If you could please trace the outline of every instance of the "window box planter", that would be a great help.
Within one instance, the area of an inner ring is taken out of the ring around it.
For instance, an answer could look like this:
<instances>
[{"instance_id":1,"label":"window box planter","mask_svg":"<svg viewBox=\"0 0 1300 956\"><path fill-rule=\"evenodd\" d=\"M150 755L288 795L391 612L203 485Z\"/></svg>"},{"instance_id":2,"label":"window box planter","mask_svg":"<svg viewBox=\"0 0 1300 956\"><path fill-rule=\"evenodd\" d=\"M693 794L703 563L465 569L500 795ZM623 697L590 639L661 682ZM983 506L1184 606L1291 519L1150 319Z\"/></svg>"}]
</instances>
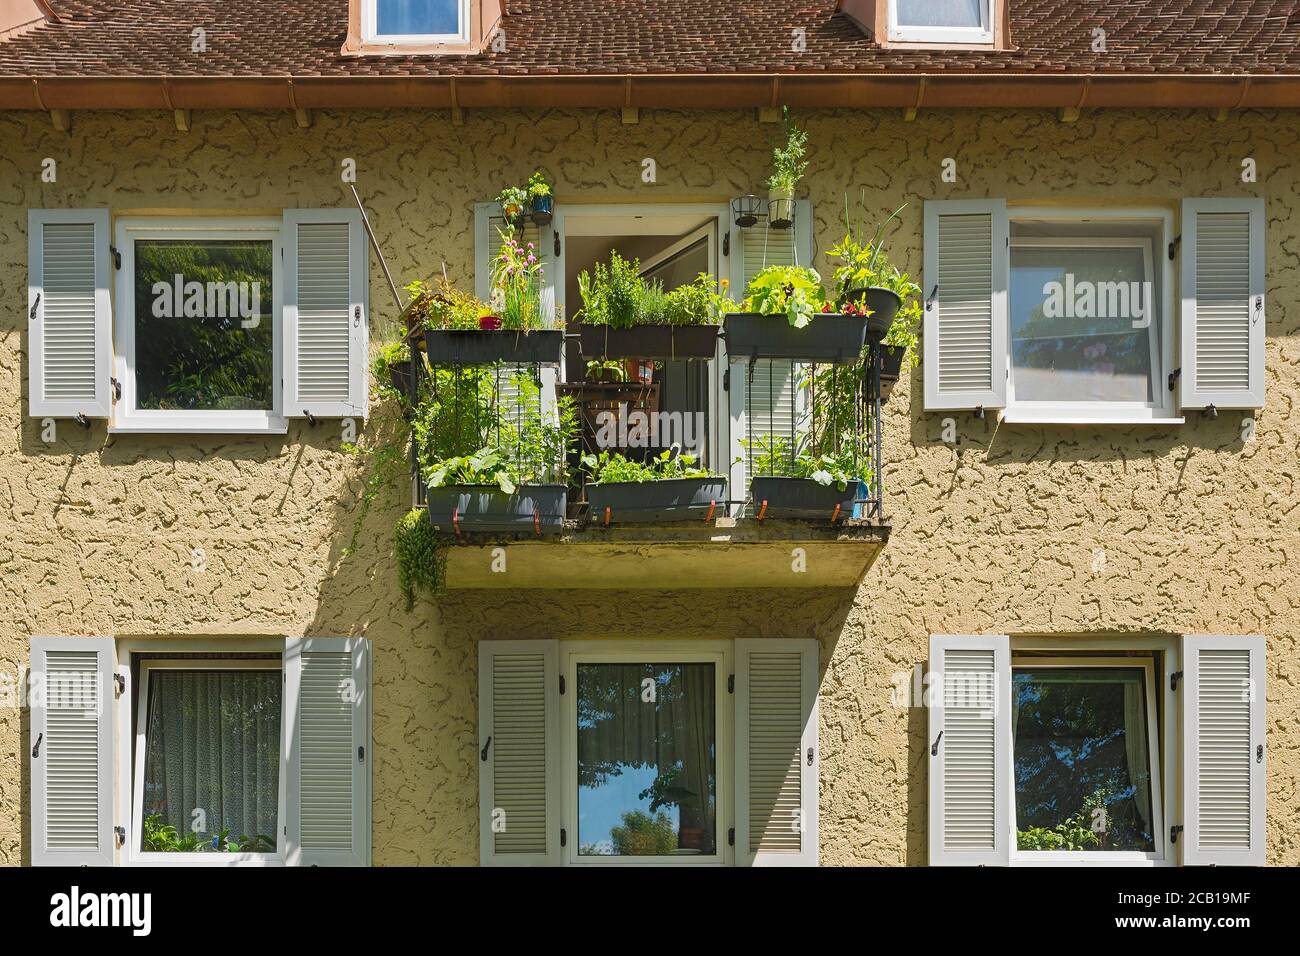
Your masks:
<instances>
[{"instance_id":1,"label":"window box planter","mask_svg":"<svg viewBox=\"0 0 1300 956\"><path fill-rule=\"evenodd\" d=\"M527 332L511 330L472 330L425 330L425 342L430 363L436 365L485 365L499 363L526 365L548 364L555 365L560 363L564 332L557 330L538 330Z\"/></svg>"},{"instance_id":2,"label":"window box planter","mask_svg":"<svg viewBox=\"0 0 1300 956\"><path fill-rule=\"evenodd\" d=\"M867 321L867 338L878 343L888 333L894 318L902 307L902 300L895 292L878 286L854 290L846 295L841 307L846 303L864 300L867 308L871 313Z\"/></svg>"},{"instance_id":3,"label":"window box planter","mask_svg":"<svg viewBox=\"0 0 1300 956\"><path fill-rule=\"evenodd\" d=\"M900 378L902 362L905 354L905 349L900 346L881 346L881 401L886 402Z\"/></svg>"},{"instance_id":4,"label":"window box planter","mask_svg":"<svg viewBox=\"0 0 1300 956\"><path fill-rule=\"evenodd\" d=\"M791 518L824 520L837 522L854 516L855 503L859 495L861 482L849 482L845 491L840 491L835 484L823 485L809 478L769 477L754 477L751 482L752 515L760 521L770 518L785 519Z\"/></svg>"},{"instance_id":5,"label":"window box planter","mask_svg":"<svg viewBox=\"0 0 1300 956\"><path fill-rule=\"evenodd\" d=\"M751 358L788 359L812 362L851 363L859 359L866 340L867 319L862 316L827 313L819 314L803 329L792 327L785 315L766 315L754 313L733 313L725 317L723 325L728 354L733 361Z\"/></svg>"},{"instance_id":6,"label":"window box planter","mask_svg":"<svg viewBox=\"0 0 1300 956\"><path fill-rule=\"evenodd\" d=\"M585 488L592 522L597 524L697 520L708 520L719 513L726 514L726 478L717 476L702 478L686 478L639 482L586 483Z\"/></svg>"},{"instance_id":7,"label":"window box planter","mask_svg":"<svg viewBox=\"0 0 1300 956\"><path fill-rule=\"evenodd\" d=\"M554 196L537 196L530 199L528 205L527 214L533 223L539 226L543 226L551 223L553 216L553 208Z\"/></svg>"},{"instance_id":8,"label":"window box planter","mask_svg":"<svg viewBox=\"0 0 1300 956\"><path fill-rule=\"evenodd\" d=\"M608 326L583 323L577 326L582 354L589 358L649 358L666 360L683 359L711 359L716 355L718 327L710 325L693 326L639 325L628 328L613 329Z\"/></svg>"},{"instance_id":9,"label":"window box planter","mask_svg":"<svg viewBox=\"0 0 1300 956\"><path fill-rule=\"evenodd\" d=\"M538 534L556 534L562 531L567 511L567 485L521 485L514 494L505 494L495 485L462 485L426 489L426 499L431 523L436 527L453 530L458 534L463 531L534 532Z\"/></svg>"}]
</instances>

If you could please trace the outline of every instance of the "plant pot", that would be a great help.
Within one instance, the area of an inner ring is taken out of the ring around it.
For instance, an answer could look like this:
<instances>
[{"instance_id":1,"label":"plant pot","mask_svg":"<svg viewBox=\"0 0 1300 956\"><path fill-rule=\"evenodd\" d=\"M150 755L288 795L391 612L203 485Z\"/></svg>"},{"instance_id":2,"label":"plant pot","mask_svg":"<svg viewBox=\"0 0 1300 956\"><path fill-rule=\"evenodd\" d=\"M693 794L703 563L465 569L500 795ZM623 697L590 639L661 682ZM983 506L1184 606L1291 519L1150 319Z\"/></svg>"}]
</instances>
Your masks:
<instances>
[{"instance_id":1,"label":"plant pot","mask_svg":"<svg viewBox=\"0 0 1300 956\"><path fill-rule=\"evenodd\" d=\"M735 223L739 228L749 228L757 224L758 220L764 213L764 203L758 196L747 195L732 200L732 210Z\"/></svg>"},{"instance_id":2,"label":"plant pot","mask_svg":"<svg viewBox=\"0 0 1300 956\"><path fill-rule=\"evenodd\" d=\"M716 355L718 327L709 325L693 326L641 325L615 330L606 325L578 324L581 352L587 358L649 358L666 360L683 359L711 359Z\"/></svg>"},{"instance_id":3,"label":"plant pot","mask_svg":"<svg viewBox=\"0 0 1300 956\"><path fill-rule=\"evenodd\" d=\"M567 485L520 485L514 494L505 494L496 485L465 485L426 489L426 500L431 524L445 532L489 531L555 534L563 530L567 506Z\"/></svg>"},{"instance_id":4,"label":"plant pot","mask_svg":"<svg viewBox=\"0 0 1300 956\"><path fill-rule=\"evenodd\" d=\"M388 369L391 386L404 400L408 400L411 391L412 373L412 364L410 360L389 363Z\"/></svg>"},{"instance_id":5,"label":"plant pot","mask_svg":"<svg viewBox=\"0 0 1300 956\"><path fill-rule=\"evenodd\" d=\"M553 205L554 197L550 195L531 197L528 206L528 215L532 222L540 226L549 224L553 218Z\"/></svg>"},{"instance_id":6,"label":"plant pot","mask_svg":"<svg viewBox=\"0 0 1300 956\"><path fill-rule=\"evenodd\" d=\"M624 359L624 367L626 375L626 381L633 384L648 385L653 384L654 362L637 358Z\"/></svg>"},{"instance_id":7,"label":"plant pot","mask_svg":"<svg viewBox=\"0 0 1300 956\"><path fill-rule=\"evenodd\" d=\"M894 387L899 380L901 373L901 367L906 351L904 347L898 346L881 346L881 402L887 402Z\"/></svg>"},{"instance_id":8,"label":"plant pot","mask_svg":"<svg viewBox=\"0 0 1300 956\"><path fill-rule=\"evenodd\" d=\"M865 343L866 317L826 312L816 315L806 328L797 329L790 325L785 315L765 315L754 313L733 313L725 317L723 325L728 355L732 362L754 358L787 359L823 363L851 364L859 360Z\"/></svg>"},{"instance_id":9,"label":"plant pot","mask_svg":"<svg viewBox=\"0 0 1300 956\"><path fill-rule=\"evenodd\" d=\"M484 365L503 363L522 365L559 365L563 344L563 332L556 330L537 330L529 332L510 330L426 330L425 339L430 365Z\"/></svg>"},{"instance_id":10,"label":"plant pot","mask_svg":"<svg viewBox=\"0 0 1300 956\"><path fill-rule=\"evenodd\" d=\"M768 213L768 222L769 228L783 230L791 228L794 222L794 202L791 190L773 190L769 192Z\"/></svg>"},{"instance_id":11,"label":"plant pot","mask_svg":"<svg viewBox=\"0 0 1300 956\"><path fill-rule=\"evenodd\" d=\"M767 477L754 477L751 482L751 515L761 520L772 519L817 519L837 522L854 515L854 506L859 494L860 481L849 482L845 491L840 491L835 484L824 486L809 478Z\"/></svg>"},{"instance_id":12,"label":"plant pot","mask_svg":"<svg viewBox=\"0 0 1300 956\"><path fill-rule=\"evenodd\" d=\"M844 297L844 301L840 303L841 307L850 302L864 304L871 314L868 318L867 337L869 341L879 342L887 335L894 318L902 307L901 297L891 290L879 287L868 287L851 291Z\"/></svg>"},{"instance_id":13,"label":"plant pot","mask_svg":"<svg viewBox=\"0 0 1300 956\"><path fill-rule=\"evenodd\" d=\"M590 521L595 524L705 520L713 516L726 515L726 478L715 476L705 478L670 479L641 482L586 483L585 487L586 497L590 506Z\"/></svg>"}]
</instances>

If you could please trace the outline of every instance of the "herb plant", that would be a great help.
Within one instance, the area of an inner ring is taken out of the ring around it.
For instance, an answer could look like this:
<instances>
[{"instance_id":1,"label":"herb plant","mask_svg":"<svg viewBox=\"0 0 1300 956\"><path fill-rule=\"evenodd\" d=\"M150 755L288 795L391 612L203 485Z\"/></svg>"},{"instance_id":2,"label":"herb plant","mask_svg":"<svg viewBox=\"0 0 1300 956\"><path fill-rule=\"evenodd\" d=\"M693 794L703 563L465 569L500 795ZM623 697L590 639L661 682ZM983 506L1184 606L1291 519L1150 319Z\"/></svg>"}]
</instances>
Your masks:
<instances>
[{"instance_id":1,"label":"herb plant","mask_svg":"<svg viewBox=\"0 0 1300 956\"><path fill-rule=\"evenodd\" d=\"M792 266L770 266L760 271L749 284L742 310L768 315L785 315L793 328L804 328L811 322L815 314L822 312L826 304L826 297L820 274L815 269Z\"/></svg>"},{"instance_id":2,"label":"herb plant","mask_svg":"<svg viewBox=\"0 0 1300 956\"><path fill-rule=\"evenodd\" d=\"M536 199L552 195L552 187L540 170L534 172L527 181L525 188L527 200L531 202Z\"/></svg>"},{"instance_id":3,"label":"herb plant","mask_svg":"<svg viewBox=\"0 0 1300 956\"><path fill-rule=\"evenodd\" d=\"M502 241L501 250L493 262L491 280L493 304L500 319L500 327L508 330L529 331L542 327L540 284L543 270L533 242L521 243L515 238L513 230L499 230Z\"/></svg>"},{"instance_id":4,"label":"herb plant","mask_svg":"<svg viewBox=\"0 0 1300 956\"><path fill-rule=\"evenodd\" d=\"M626 458L622 454L603 451L598 454L586 454L582 456L582 463L593 483L602 484L621 482L644 482L677 479L691 479L713 477L708 469L697 467L697 456L681 453L678 447L666 450L645 462L640 462Z\"/></svg>"},{"instance_id":5,"label":"herb plant","mask_svg":"<svg viewBox=\"0 0 1300 956\"><path fill-rule=\"evenodd\" d=\"M773 171L768 181L768 187L771 193L786 196L791 195L807 169L807 132L790 124L785 145L776 147L773 151Z\"/></svg>"}]
</instances>

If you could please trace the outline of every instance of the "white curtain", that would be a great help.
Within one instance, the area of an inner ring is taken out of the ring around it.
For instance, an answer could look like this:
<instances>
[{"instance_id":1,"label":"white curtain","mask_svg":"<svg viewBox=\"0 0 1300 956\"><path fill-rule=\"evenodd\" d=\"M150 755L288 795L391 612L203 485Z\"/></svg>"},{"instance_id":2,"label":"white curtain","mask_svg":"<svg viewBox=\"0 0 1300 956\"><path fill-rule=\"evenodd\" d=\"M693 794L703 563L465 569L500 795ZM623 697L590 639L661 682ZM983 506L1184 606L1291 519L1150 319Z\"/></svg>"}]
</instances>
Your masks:
<instances>
[{"instance_id":1,"label":"white curtain","mask_svg":"<svg viewBox=\"0 0 1300 956\"><path fill-rule=\"evenodd\" d=\"M275 841L277 834L281 707L281 674L280 670L153 670L149 674L143 814L158 813L182 834L195 833L194 823L207 824L197 834L206 840L228 829L230 840L261 835Z\"/></svg>"},{"instance_id":2,"label":"white curtain","mask_svg":"<svg viewBox=\"0 0 1300 956\"><path fill-rule=\"evenodd\" d=\"M1134 801L1147 832L1151 832L1151 791L1148 767L1148 743L1145 731L1146 717L1143 684L1127 680L1124 684L1124 711L1126 756L1131 784L1135 786Z\"/></svg>"}]
</instances>

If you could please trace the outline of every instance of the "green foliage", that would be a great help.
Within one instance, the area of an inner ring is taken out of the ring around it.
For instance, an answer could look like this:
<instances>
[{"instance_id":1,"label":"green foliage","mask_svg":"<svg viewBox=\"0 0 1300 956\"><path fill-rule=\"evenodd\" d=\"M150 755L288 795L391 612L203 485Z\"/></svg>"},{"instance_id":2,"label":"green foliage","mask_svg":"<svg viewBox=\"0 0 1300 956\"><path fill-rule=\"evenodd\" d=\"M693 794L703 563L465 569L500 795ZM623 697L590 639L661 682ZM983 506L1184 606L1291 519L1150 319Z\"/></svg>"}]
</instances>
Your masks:
<instances>
[{"instance_id":1,"label":"green foliage","mask_svg":"<svg viewBox=\"0 0 1300 956\"><path fill-rule=\"evenodd\" d=\"M480 318L493 314L491 307L473 295L459 290L445 280L440 280L435 287L421 281L406 284L405 290L412 301L409 310L416 320L419 328L461 330L480 329Z\"/></svg>"},{"instance_id":2,"label":"green foliage","mask_svg":"<svg viewBox=\"0 0 1300 956\"><path fill-rule=\"evenodd\" d=\"M405 364L409 365L411 358L410 345L404 341L397 341L384 345L378 352L372 364L372 372L375 382L376 391L381 400L394 400L404 406L408 400L408 396L399 392L393 385L390 370L395 366Z\"/></svg>"},{"instance_id":3,"label":"green foliage","mask_svg":"<svg viewBox=\"0 0 1300 956\"><path fill-rule=\"evenodd\" d=\"M578 276L579 291L584 305L578 316L581 321L596 325L607 325L612 328L630 328L638 323L646 282L640 274L639 260L623 258L616 250L611 252L609 265L597 262L591 274L585 271Z\"/></svg>"},{"instance_id":4,"label":"green foliage","mask_svg":"<svg viewBox=\"0 0 1300 956\"><path fill-rule=\"evenodd\" d=\"M232 840L229 836L229 829L224 829L207 840L194 833L181 834L173 825L164 823L161 813L153 813L146 816L142 823L142 850L150 852L202 852L269 853L276 851L276 839L265 835L242 835Z\"/></svg>"},{"instance_id":5,"label":"green foliage","mask_svg":"<svg viewBox=\"0 0 1300 956\"><path fill-rule=\"evenodd\" d=\"M725 314L735 310L735 304L725 294L727 283L726 279L719 284L711 274L700 273L695 280L668 293L664 320L669 325L682 326L719 325Z\"/></svg>"},{"instance_id":6,"label":"green foliage","mask_svg":"<svg viewBox=\"0 0 1300 956\"><path fill-rule=\"evenodd\" d=\"M530 202L535 199L552 195L552 186L539 169L529 177L525 189L527 198Z\"/></svg>"},{"instance_id":7,"label":"green foliage","mask_svg":"<svg viewBox=\"0 0 1300 956\"><path fill-rule=\"evenodd\" d=\"M689 454L680 454L677 448L665 450L645 463L631 460L620 454L603 451L598 455L586 454L582 456L582 463L594 483L600 484L620 482L642 482L675 479L702 478L711 477L711 471L697 466L697 457Z\"/></svg>"},{"instance_id":8,"label":"green foliage","mask_svg":"<svg viewBox=\"0 0 1300 956\"><path fill-rule=\"evenodd\" d=\"M753 439L742 439L740 444L752 453L752 475L810 479L824 486L834 485L839 491L847 491L850 482L860 479L870 481L872 477L871 468L863 461L856 462L851 448L814 453L807 449L805 435L793 448L790 438L782 436L760 436ZM736 458L738 464L745 458Z\"/></svg>"},{"instance_id":9,"label":"green foliage","mask_svg":"<svg viewBox=\"0 0 1300 956\"><path fill-rule=\"evenodd\" d=\"M786 144L773 149L773 171L768 181L768 187L771 192L783 194L792 193L808 168L807 155L807 132L793 125L788 125Z\"/></svg>"},{"instance_id":10,"label":"green foliage","mask_svg":"<svg viewBox=\"0 0 1300 956\"><path fill-rule=\"evenodd\" d=\"M664 811L653 816L638 810L624 813L622 817L622 825L611 828L611 840L617 854L628 856L661 856L671 854L677 849L678 837L671 817Z\"/></svg>"},{"instance_id":11,"label":"green foliage","mask_svg":"<svg viewBox=\"0 0 1300 956\"><path fill-rule=\"evenodd\" d=\"M1083 824L1079 816L1074 816L1063 821L1054 828L1036 827L1017 831L1017 849L1022 850L1057 850L1078 851L1096 849L1101 845L1096 834Z\"/></svg>"},{"instance_id":12,"label":"green foliage","mask_svg":"<svg viewBox=\"0 0 1300 956\"><path fill-rule=\"evenodd\" d=\"M742 310L769 315L785 315L794 328L805 328L817 313L822 312L826 305L826 296L820 275L815 269L793 266L770 266L760 271L748 284Z\"/></svg>"},{"instance_id":13,"label":"green foliage","mask_svg":"<svg viewBox=\"0 0 1300 956\"><path fill-rule=\"evenodd\" d=\"M423 590L432 595L437 595L445 580L446 546L430 523L427 511L421 507L407 511L397 523L394 535L394 550L398 567L399 584L407 603L407 611L413 608L417 590Z\"/></svg>"},{"instance_id":14,"label":"green foliage","mask_svg":"<svg viewBox=\"0 0 1300 956\"><path fill-rule=\"evenodd\" d=\"M611 360L591 359L586 362L586 380L594 382L603 381L607 382L622 383L627 381L627 373L623 362L618 360Z\"/></svg>"},{"instance_id":15,"label":"green foliage","mask_svg":"<svg viewBox=\"0 0 1300 956\"><path fill-rule=\"evenodd\" d=\"M491 276L492 302L503 329L522 331L540 329L543 325L541 306L541 283L543 269L533 242L521 243L516 237L513 229L498 230L502 240L501 250L492 262Z\"/></svg>"},{"instance_id":16,"label":"green foliage","mask_svg":"<svg viewBox=\"0 0 1300 956\"><path fill-rule=\"evenodd\" d=\"M521 212L528 198L527 191L523 188L511 185L505 188L496 196L496 201L500 203L507 219L511 219Z\"/></svg>"}]
</instances>

